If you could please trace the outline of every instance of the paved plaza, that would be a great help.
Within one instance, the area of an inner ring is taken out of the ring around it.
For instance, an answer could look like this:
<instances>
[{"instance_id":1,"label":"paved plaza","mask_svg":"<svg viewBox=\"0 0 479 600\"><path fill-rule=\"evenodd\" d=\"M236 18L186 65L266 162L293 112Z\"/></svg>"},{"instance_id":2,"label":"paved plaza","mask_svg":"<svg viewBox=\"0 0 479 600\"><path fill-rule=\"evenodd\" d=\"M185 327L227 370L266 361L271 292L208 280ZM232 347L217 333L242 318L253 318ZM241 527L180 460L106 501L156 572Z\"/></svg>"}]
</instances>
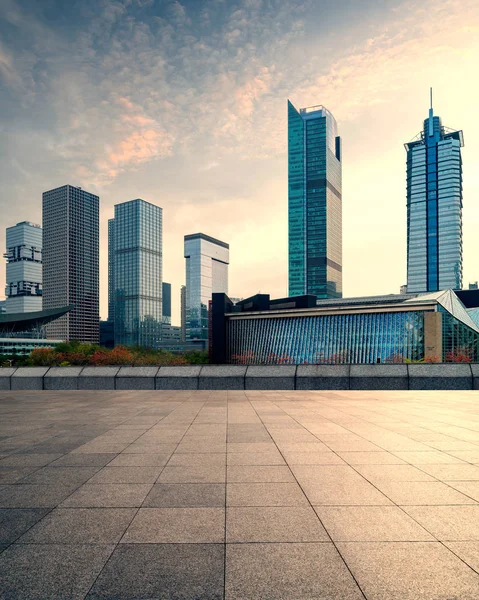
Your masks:
<instances>
[{"instance_id":1,"label":"paved plaza","mask_svg":"<svg viewBox=\"0 0 479 600\"><path fill-rule=\"evenodd\" d=\"M357 600L478 600L479 590L479 392L239 392L203 391L81 392L0 392L0 599L179 600Z\"/></svg>"}]
</instances>

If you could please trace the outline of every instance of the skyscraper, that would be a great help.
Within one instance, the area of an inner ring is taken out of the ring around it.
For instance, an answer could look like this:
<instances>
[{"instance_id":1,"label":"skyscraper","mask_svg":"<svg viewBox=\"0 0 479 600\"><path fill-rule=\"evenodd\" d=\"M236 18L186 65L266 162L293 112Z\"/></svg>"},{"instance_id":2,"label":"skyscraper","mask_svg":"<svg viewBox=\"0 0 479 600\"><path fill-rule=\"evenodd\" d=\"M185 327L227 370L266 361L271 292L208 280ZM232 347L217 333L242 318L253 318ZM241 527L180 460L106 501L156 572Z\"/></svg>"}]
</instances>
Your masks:
<instances>
[{"instance_id":1,"label":"skyscraper","mask_svg":"<svg viewBox=\"0 0 479 600\"><path fill-rule=\"evenodd\" d=\"M288 209L289 231L289 296L312 294L320 298L342 298L342 198L341 141L333 115L323 105L297 110L288 100Z\"/></svg>"},{"instance_id":2,"label":"skyscraper","mask_svg":"<svg viewBox=\"0 0 479 600\"><path fill-rule=\"evenodd\" d=\"M461 148L464 144L462 131L455 131L443 126L440 117L433 115L431 90L431 105L428 118L424 122L423 129L414 140L404 145L407 152L407 284L408 292L420 292L462 288L463 255L462 248L462 169Z\"/></svg>"},{"instance_id":3,"label":"skyscraper","mask_svg":"<svg viewBox=\"0 0 479 600\"><path fill-rule=\"evenodd\" d=\"M115 344L136 345L147 347L156 347L161 341L162 307L162 208L140 199L137 199L115 205L115 216L109 228L109 247L113 253L109 255L109 272L114 274L109 283L109 298L113 298L114 328Z\"/></svg>"},{"instance_id":4,"label":"skyscraper","mask_svg":"<svg viewBox=\"0 0 479 600\"><path fill-rule=\"evenodd\" d=\"M7 313L20 313L38 311L42 311L42 228L38 225L25 221L6 229L6 252L4 256L7 260L6 271L6 286L5 293L6 297L5 308Z\"/></svg>"},{"instance_id":5,"label":"skyscraper","mask_svg":"<svg viewBox=\"0 0 479 600\"><path fill-rule=\"evenodd\" d=\"M93 343L99 343L99 197L75 186L66 185L43 193L43 308L47 309L75 305L71 312L47 325L47 336L53 339L76 340Z\"/></svg>"},{"instance_id":6,"label":"skyscraper","mask_svg":"<svg viewBox=\"0 0 479 600\"><path fill-rule=\"evenodd\" d=\"M113 218L108 220L108 321L114 323L115 293L115 262L114 258L115 248L115 240L114 233L115 221Z\"/></svg>"},{"instance_id":7,"label":"skyscraper","mask_svg":"<svg viewBox=\"0 0 479 600\"><path fill-rule=\"evenodd\" d=\"M165 324L171 324L171 283L162 282L162 322Z\"/></svg>"},{"instance_id":8,"label":"skyscraper","mask_svg":"<svg viewBox=\"0 0 479 600\"><path fill-rule=\"evenodd\" d=\"M208 340L208 303L214 293L219 292L228 293L228 280L229 248L228 244L201 233L184 236L184 254L186 261L186 340L199 339Z\"/></svg>"},{"instance_id":9,"label":"skyscraper","mask_svg":"<svg viewBox=\"0 0 479 600\"><path fill-rule=\"evenodd\" d=\"M182 285L180 293L180 301L181 323L181 341L186 341L186 286Z\"/></svg>"}]
</instances>

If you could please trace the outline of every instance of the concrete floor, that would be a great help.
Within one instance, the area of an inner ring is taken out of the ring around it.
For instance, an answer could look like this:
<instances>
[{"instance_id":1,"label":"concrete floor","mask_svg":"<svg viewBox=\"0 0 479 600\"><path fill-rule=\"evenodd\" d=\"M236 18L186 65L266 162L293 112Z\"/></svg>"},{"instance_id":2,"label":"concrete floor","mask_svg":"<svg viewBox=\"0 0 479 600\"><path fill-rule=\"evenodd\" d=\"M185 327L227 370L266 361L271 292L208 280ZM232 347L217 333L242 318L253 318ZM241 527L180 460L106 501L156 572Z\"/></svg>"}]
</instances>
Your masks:
<instances>
[{"instance_id":1,"label":"concrete floor","mask_svg":"<svg viewBox=\"0 0 479 600\"><path fill-rule=\"evenodd\" d=\"M479 596L479 392L0 392L0 599L100 599L357 600L476 600Z\"/></svg>"}]
</instances>

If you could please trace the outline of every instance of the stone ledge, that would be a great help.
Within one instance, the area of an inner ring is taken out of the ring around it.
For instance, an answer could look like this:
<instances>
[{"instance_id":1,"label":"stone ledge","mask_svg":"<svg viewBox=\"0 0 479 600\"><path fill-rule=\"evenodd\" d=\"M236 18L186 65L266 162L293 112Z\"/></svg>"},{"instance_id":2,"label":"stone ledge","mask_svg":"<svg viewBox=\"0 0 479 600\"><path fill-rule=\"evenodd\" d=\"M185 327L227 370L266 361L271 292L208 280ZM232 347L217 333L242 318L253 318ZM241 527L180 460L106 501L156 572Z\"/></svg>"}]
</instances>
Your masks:
<instances>
[{"instance_id":1,"label":"stone ledge","mask_svg":"<svg viewBox=\"0 0 479 600\"><path fill-rule=\"evenodd\" d=\"M296 390L349 390L350 365L298 365L296 375Z\"/></svg>"},{"instance_id":2,"label":"stone ledge","mask_svg":"<svg viewBox=\"0 0 479 600\"><path fill-rule=\"evenodd\" d=\"M0 390L176 390L350 390L464 390L479 389L479 364L452 363L428 364L331 365L270 365L266 366L220 365L204 365L148 367L18 367L0 367Z\"/></svg>"},{"instance_id":3,"label":"stone ledge","mask_svg":"<svg viewBox=\"0 0 479 600\"><path fill-rule=\"evenodd\" d=\"M294 390L295 386L296 366L286 365L269 365L267 366L248 366L245 377L245 389L250 390Z\"/></svg>"},{"instance_id":4,"label":"stone ledge","mask_svg":"<svg viewBox=\"0 0 479 600\"><path fill-rule=\"evenodd\" d=\"M155 378L159 370L159 367L153 367L143 366L141 367L121 367L115 378L115 389L120 390L155 390Z\"/></svg>"},{"instance_id":5,"label":"stone ledge","mask_svg":"<svg viewBox=\"0 0 479 600\"><path fill-rule=\"evenodd\" d=\"M381 364L361 365L353 364L350 368L350 380L349 382L351 390L408 390L408 370L406 364Z\"/></svg>"}]
</instances>

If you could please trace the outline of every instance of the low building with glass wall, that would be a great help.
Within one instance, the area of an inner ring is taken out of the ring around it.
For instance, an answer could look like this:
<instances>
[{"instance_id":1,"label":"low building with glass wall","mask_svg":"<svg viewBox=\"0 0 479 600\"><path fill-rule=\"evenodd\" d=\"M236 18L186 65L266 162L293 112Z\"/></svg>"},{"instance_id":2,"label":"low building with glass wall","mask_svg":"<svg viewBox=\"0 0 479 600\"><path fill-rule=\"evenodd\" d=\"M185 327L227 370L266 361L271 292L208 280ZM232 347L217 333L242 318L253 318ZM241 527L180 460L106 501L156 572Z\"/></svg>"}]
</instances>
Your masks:
<instances>
[{"instance_id":1,"label":"low building with glass wall","mask_svg":"<svg viewBox=\"0 0 479 600\"><path fill-rule=\"evenodd\" d=\"M396 363L415 361L447 362L461 360L476 362L478 358L479 327L474 320L474 309L467 310L452 289L425 295L408 294L344 299L317 300L315 296L304 296L271 301L268 295L259 295L234 305L224 294L213 294L212 321L213 361L217 363L244 364L351 364Z\"/></svg>"}]
</instances>

